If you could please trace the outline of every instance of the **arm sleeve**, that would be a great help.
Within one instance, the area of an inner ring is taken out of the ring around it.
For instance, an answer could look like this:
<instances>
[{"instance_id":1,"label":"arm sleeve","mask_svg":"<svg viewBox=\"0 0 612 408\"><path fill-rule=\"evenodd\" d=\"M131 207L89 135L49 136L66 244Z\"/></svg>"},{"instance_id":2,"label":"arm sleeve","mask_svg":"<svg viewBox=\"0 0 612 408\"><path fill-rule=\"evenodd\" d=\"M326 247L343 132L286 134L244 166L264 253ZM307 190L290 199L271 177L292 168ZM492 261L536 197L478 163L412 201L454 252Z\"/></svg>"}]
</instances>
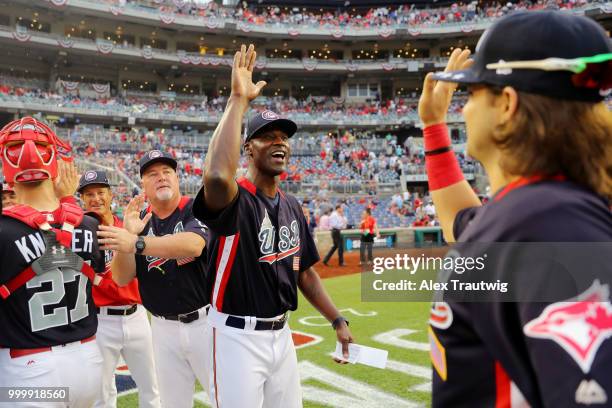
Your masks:
<instances>
[{"instance_id":1,"label":"arm sleeve","mask_svg":"<svg viewBox=\"0 0 612 408\"><path fill-rule=\"evenodd\" d=\"M456 241L477 213L478 209L483 207L471 207L462 210L458 212L455 218L453 226L453 234Z\"/></svg>"},{"instance_id":2,"label":"arm sleeve","mask_svg":"<svg viewBox=\"0 0 612 408\"><path fill-rule=\"evenodd\" d=\"M240 201L244 192L242 187L238 186L238 191L235 198L233 200L228 206L219 212L215 213L210 212L206 207L204 200L204 186L202 186L195 199L193 206L193 214L195 218L203 223L211 230L220 235L226 236L235 234L238 230L238 219L240 215Z\"/></svg>"},{"instance_id":3,"label":"arm sleeve","mask_svg":"<svg viewBox=\"0 0 612 408\"><path fill-rule=\"evenodd\" d=\"M86 226L91 226L90 229L93 235L92 251L90 255L91 257L91 265L95 272L102 273L106 271L106 268L104 251L100 250L97 235L97 231L99 223L97 219L89 216L84 216L84 222L82 222L82 228ZM90 220L90 222L86 221L85 220Z\"/></svg>"},{"instance_id":4,"label":"arm sleeve","mask_svg":"<svg viewBox=\"0 0 612 408\"><path fill-rule=\"evenodd\" d=\"M196 234L202 237L206 242L208 239L208 227L202 222L196 218L195 218L194 214L192 210L184 212L186 215L183 221L184 232L191 232Z\"/></svg>"}]
</instances>

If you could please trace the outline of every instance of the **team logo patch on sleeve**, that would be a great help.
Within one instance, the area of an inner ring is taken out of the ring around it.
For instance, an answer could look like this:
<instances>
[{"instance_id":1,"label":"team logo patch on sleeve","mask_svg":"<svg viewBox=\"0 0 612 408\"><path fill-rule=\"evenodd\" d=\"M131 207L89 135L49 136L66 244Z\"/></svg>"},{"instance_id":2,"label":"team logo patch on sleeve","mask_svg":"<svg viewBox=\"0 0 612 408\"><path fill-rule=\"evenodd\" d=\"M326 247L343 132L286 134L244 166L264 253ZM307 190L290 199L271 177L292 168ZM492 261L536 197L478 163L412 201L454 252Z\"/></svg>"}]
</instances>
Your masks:
<instances>
[{"instance_id":1,"label":"team logo patch on sleeve","mask_svg":"<svg viewBox=\"0 0 612 408\"><path fill-rule=\"evenodd\" d=\"M596 279L591 287L574 299L553 303L546 307L540 315L525 325L523 330L526 335L534 338L547 339L554 341L570 355L580 367L584 373L588 373L590 369L598 350L604 341L612 336L612 305L609 299L609 285L603 285Z\"/></svg>"},{"instance_id":2,"label":"team logo patch on sleeve","mask_svg":"<svg viewBox=\"0 0 612 408\"><path fill-rule=\"evenodd\" d=\"M433 365L436 371L442 380L445 381L447 380L447 367L445 349L438 339L435 333L431 327L428 327L428 334L430 346L430 357Z\"/></svg>"},{"instance_id":3,"label":"team logo patch on sleeve","mask_svg":"<svg viewBox=\"0 0 612 408\"><path fill-rule=\"evenodd\" d=\"M452 323L453 319L453 314L452 310L450 306L447 302L434 302L431 308L429 321L430 325L439 329L445 329L449 328Z\"/></svg>"}]
</instances>

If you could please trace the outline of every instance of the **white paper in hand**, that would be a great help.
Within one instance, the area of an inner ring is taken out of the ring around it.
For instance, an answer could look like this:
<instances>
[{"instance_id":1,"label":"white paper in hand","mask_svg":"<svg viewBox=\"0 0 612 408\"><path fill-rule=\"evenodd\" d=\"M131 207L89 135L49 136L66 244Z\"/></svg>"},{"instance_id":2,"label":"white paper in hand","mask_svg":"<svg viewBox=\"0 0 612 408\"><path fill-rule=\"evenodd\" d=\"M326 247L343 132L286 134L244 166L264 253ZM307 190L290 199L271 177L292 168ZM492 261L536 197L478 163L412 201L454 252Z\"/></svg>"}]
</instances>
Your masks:
<instances>
[{"instance_id":1,"label":"white paper in hand","mask_svg":"<svg viewBox=\"0 0 612 408\"><path fill-rule=\"evenodd\" d=\"M336 349L333 355L336 358L343 361L347 361L353 364L358 363L378 368L385 369L388 356L388 351L386 350L350 343L349 346L349 358L345 359L342 354L342 344L337 341Z\"/></svg>"}]
</instances>

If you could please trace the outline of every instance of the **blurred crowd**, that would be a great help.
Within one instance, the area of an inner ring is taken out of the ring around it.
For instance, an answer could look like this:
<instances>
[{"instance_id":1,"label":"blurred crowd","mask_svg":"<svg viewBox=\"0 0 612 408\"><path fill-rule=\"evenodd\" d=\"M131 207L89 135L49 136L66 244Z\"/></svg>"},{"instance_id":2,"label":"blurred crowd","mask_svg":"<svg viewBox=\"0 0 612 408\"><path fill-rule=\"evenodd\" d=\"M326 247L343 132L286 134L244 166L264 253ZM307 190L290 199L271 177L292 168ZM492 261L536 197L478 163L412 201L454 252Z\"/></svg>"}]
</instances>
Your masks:
<instances>
[{"instance_id":1,"label":"blurred crowd","mask_svg":"<svg viewBox=\"0 0 612 408\"><path fill-rule=\"evenodd\" d=\"M213 120L219 119L227 101L227 97L201 95L183 98L178 97L174 100L168 100L154 94L144 94L132 95L113 92L114 96L82 96L78 90L68 91L61 89L48 89L38 81L4 76L0 76L0 100L13 100L33 104L50 104L61 107L108 111L110 113L141 115L149 114L170 116L207 117ZM311 120L342 120L349 124L351 119L358 120L372 119L389 120L412 116L416 117L418 99L398 97L383 101L375 99L365 103L350 103L331 97L309 97L302 99L278 97L260 98L252 103L252 109L257 110L271 109L280 114L304 122ZM460 113L463 103L461 98L455 100L449 109L449 113Z\"/></svg>"},{"instance_id":2,"label":"blurred crowd","mask_svg":"<svg viewBox=\"0 0 612 408\"><path fill-rule=\"evenodd\" d=\"M398 7L384 6L367 9L352 9L348 7L328 8L310 8L274 6L265 7L257 4L240 2L236 8L223 7L213 2L193 0L120 0L119 4L129 4L140 6L157 8L162 7L179 15L189 15L198 17L231 19L246 23L258 25L280 25L295 26L304 25L313 27L326 26L361 28L404 25L419 26L438 25L448 23L465 23L497 18L516 10L533 10L546 8L563 9L578 8L595 1L587 0L548 0L508 2L457 2L448 7L418 8L414 5L402 5Z\"/></svg>"}]
</instances>

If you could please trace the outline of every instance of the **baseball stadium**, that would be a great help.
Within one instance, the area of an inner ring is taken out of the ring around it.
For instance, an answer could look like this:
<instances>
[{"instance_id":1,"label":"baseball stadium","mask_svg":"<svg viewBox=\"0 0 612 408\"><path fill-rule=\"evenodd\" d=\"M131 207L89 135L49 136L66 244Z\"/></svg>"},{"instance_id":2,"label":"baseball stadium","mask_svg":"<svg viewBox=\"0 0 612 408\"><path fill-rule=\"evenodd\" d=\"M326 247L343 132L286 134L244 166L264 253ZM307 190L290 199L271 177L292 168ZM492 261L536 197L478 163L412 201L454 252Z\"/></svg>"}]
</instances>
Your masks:
<instances>
[{"instance_id":1,"label":"baseball stadium","mask_svg":"<svg viewBox=\"0 0 612 408\"><path fill-rule=\"evenodd\" d=\"M252 71L253 84L266 83L247 104L240 124L241 152L235 177L241 180L257 165L257 136L267 123L288 119L298 130L284 133L291 153L274 152L272 162L285 162L278 184L283 201L285 194L295 197L320 258L313 265L340 316L332 323L308 294L298 291L297 309L287 317L295 347L303 407L334 407L523 406L510 399L472 405L461 399L454 405L432 400L435 375L446 381L446 359L443 371L434 361L446 353L430 327L431 300L365 295L364 276L372 272L376 258L408 254L415 256L442 256L449 251L444 215L432 190L463 180L479 202L495 201L496 185L489 180L482 161L468 154L465 104L478 93L468 82L451 90L445 118L450 146L428 144L423 135L427 124L419 101L431 73L468 67L456 61L479 52L479 40L496 23L514 15L546 13L595 22L608 37L612 26L612 3L598 0L541 0L456 2L444 0L243 0L0 0L0 126L27 116L45 125L71 148L75 203L94 213L103 203L113 212L116 229L144 208L140 218L157 217L146 200L148 171L162 161L176 171L181 196L209 203L206 191L216 185L212 170L227 152L219 140L230 117L239 68ZM94 407L180 407L158 397L154 377L153 354L160 350L154 341L148 367L132 362L136 357L117 351L113 358L114 380ZM348 321L353 343L387 351L384 369L365 364L338 364L334 359L337 319ZM506 391L517 385L533 406L611 406L612 388L585 379L567 404L556 404L512 379ZM219 247L208 247L209 258L216 254L217 281L210 290L214 310L222 302L226 283L220 270L229 257L230 271L236 249L224 233ZM141 306L152 299L143 293L142 301L128 302L116 313L113 302L89 306L106 310L106 319L126 319L138 309L150 320L159 310ZM449 153L456 158L456 173L464 178L432 183L431 157ZM249 403L220 405L216 389L213 397L194 369L193 407L256 406ZM203 209L187 204L194 227L183 221L167 234L205 231ZM164 276L164 256L146 252L142 233L134 251ZM91 205L87 187L109 187L113 200ZM612 336L612 319L605 326L593 353ZM4 163L3 201L13 184ZM122 251L109 243L112 235L103 235L100 248ZM241 229L240 243L250 239L256 251L257 230L251 238ZM177 269L197 256L177 255ZM105 259L109 276L116 274L108 269L125 259ZM264 255L261 233L270 222L267 211L258 234ZM612 96L600 96L610 116ZM238 182L240 201L249 189L249 185ZM177 311L177 324L194 325ZM296 272L307 255L292 260ZM0 351L13 347L0 336ZM58 166L63 181L68 179L66 167ZM149 400L140 389L147 380ZM609 49L603 66L610 72ZM609 127L606 156L611 158ZM50 303L43 305L43 314L52 312ZM136 260L137 277L141 281L140 262ZM504 59L496 73L504 76ZM182 345L183 337L168 340ZM612 369L608 353L607 374ZM481 362L474 353L474 367ZM175 398L190 401L190 395Z\"/></svg>"}]
</instances>

